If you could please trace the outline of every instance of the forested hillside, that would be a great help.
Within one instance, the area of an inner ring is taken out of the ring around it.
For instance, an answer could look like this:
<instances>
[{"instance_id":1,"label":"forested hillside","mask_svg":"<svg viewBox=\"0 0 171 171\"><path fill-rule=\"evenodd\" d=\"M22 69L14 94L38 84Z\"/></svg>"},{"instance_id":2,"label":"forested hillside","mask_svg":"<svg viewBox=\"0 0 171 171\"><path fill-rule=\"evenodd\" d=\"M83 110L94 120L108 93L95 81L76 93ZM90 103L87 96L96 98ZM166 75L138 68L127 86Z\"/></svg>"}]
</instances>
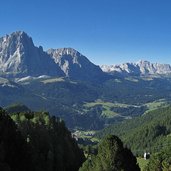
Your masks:
<instances>
[{"instance_id":1,"label":"forested hillside","mask_svg":"<svg viewBox=\"0 0 171 171\"><path fill-rule=\"evenodd\" d=\"M108 127L96 134L97 138L101 138L104 136L109 134L113 134L119 136L127 147L130 147L134 154L141 155L146 151L153 153L157 152L161 150L166 147L170 147L171 145L171 107L166 107L168 108L163 108L155 110L138 117L131 120L125 121L122 123L113 125Z\"/></svg>"},{"instance_id":2,"label":"forested hillside","mask_svg":"<svg viewBox=\"0 0 171 171\"><path fill-rule=\"evenodd\" d=\"M65 126L64 122L58 118L54 116L51 117L48 113L40 112L27 112L12 114L10 117L2 108L0 111L0 166L0 170L3 169L3 171L66 171L78 171L79 168L84 160L84 154L79 148L76 142L72 137L71 134Z\"/></svg>"},{"instance_id":3,"label":"forested hillside","mask_svg":"<svg viewBox=\"0 0 171 171\"><path fill-rule=\"evenodd\" d=\"M98 153L95 155L89 155L87 159L79 170L80 171L140 171L140 169L137 163L136 157L135 157L129 149L124 147L122 142L117 136L111 135L107 135L99 144L98 149Z\"/></svg>"},{"instance_id":4,"label":"forested hillside","mask_svg":"<svg viewBox=\"0 0 171 171\"><path fill-rule=\"evenodd\" d=\"M100 171L102 170L107 171L111 170L124 171L138 171L140 170L135 157L130 150L124 147L122 141L117 137L113 135L109 135L102 140L99 145L97 155L93 155L87 156L87 160L85 161L85 157L83 152L78 146L76 142L72 137L71 134L65 126L64 122L60 119L50 115L45 112L32 112L24 106L17 106L16 109L14 105L10 110L12 114L8 114L1 107L0 112L0 170L7 171L78 171L80 168L80 171ZM24 110L21 112L16 112L17 108L19 110Z\"/></svg>"}]
</instances>

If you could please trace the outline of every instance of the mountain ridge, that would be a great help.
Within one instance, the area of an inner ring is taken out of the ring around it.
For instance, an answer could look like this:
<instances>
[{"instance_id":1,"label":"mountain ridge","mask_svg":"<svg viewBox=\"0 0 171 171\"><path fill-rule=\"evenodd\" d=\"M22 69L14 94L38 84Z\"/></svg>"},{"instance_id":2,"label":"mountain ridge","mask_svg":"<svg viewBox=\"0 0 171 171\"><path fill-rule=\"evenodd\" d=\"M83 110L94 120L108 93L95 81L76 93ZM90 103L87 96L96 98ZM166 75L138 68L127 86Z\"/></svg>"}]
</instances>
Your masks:
<instances>
[{"instance_id":1,"label":"mountain ridge","mask_svg":"<svg viewBox=\"0 0 171 171\"><path fill-rule=\"evenodd\" d=\"M0 76L17 77L35 76L46 75L52 76L67 77L78 80L94 81L105 78L108 75L102 71L100 67L96 65L91 62L83 55L74 49L72 48L51 49L44 51L42 46L36 47L33 42L32 38L22 31L17 31L10 34L0 38Z\"/></svg>"},{"instance_id":2,"label":"mountain ridge","mask_svg":"<svg viewBox=\"0 0 171 171\"><path fill-rule=\"evenodd\" d=\"M164 75L171 74L171 66L170 64L166 64L152 63L148 61L144 60L140 60L140 61L135 63L129 62L117 65L102 65L101 68L103 71L112 75L116 74L117 73L124 75L137 76L157 75Z\"/></svg>"},{"instance_id":3,"label":"mountain ridge","mask_svg":"<svg viewBox=\"0 0 171 171\"><path fill-rule=\"evenodd\" d=\"M106 76L105 75L99 66L96 65L89 61L89 59L76 50L72 48L60 48L58 49L51 49L47 50L47 52L55 62L57 64L58 64L61 69L65 74L66 77L75 78L77 78L81 80L89 80L93 81L94 79L97 80L98 76L102 77ZM91 73L91 77L90 79L90 75Z\"/></svg>"},{"instance_id":4,"label":"mountain ridge","mask_svg":"<svg viewBox=\"0 0 171 171\"><path fill-rule=\"evenodd\" d=\"M167 75L171 74L171 65L167 64L151 63L149 61L143 60L135 63L129 62L118 65L103 65L100 67L94 64L85 56L76 50L72 48L63 48L51 49L44 51L42 46L36 47L33 42L32 38L23 31L17 31L10 34L0 38L0 76L3 77L21 77L19 78L30 76L37 77L43 75L53 76L66 77L77 80L88 81L101 81L112 78L109 76L144 76L163 75Z\"/></svg>"}]
</instances>

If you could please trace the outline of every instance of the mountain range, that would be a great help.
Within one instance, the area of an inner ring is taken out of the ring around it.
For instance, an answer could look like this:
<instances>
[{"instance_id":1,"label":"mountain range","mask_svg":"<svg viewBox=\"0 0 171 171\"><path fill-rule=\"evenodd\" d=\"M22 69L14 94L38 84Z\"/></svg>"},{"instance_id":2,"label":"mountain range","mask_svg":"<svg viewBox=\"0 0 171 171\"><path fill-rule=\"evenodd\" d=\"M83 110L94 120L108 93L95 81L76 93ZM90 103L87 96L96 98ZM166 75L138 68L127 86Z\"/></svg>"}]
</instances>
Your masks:
<instances>
[{"instance_id":1,"label":"mountain range","mask_svg":"<svg viewBox=\"0 0 171 171\"><path fill-rule=\"evenodd\" d=\"M167 103L171 101L171 76L171 66L168 64L155 64L145 61L141 61L137 63L129 63L118 65L114 65L108 66L104 65L100 67L94 64L87 58L73 48L50 49L45 52L41 46L37 47L34 44L32 38L22 31L18 31L0 38L0 106L5 107L14 104L23 104L32 110L44 110L49 112L64 119L69 128L94 129L100 129L112 123L118 122L138 116L151 109L153 105L162 104L167 105Z\"/></svg>"},{"instance_id":2,"label":"mountain range","mask_svg":"<svg viewBox=\"0 0 171 171\"><path fill-rule=\"evenodd\" d=\"M150 63L149 61L144 61L142 60L136 63L126 63L118 65L103 65L100 67L96 65L91 62L83 55L74 49L70 48L51 49L44 51L42 46L36 47L33 42L32 38L28 36L25 32L21 31L16 31L9 35L0 38L0 76L11 77L37 76L43 75L68 77L73 79L91 81L99 79L103 80L107 76L106 72L110 75L115 75L119 74L123 76L127 76L128 75L132 76L151 75L164 75L171 74L171 65L167 64Z\"/></svg>"},{"instance_id":3,"label":"mountain range","mask_svg":"<svg viewBox=\"0 0 171 171\"><path fill-rule=\"evenodd\" d=\"M101 68L103 71L112 75L119 74L123 75L140 76L157 75L166 75L171 74L171 66L169 64L165 64L151 63L148 61L144 61L142 60L136 63L126 63L118 65L102 65Z\"/></svg>"},{"instance_id":4,"label":"mountain range","mask_svg":"<svg viewBox=\"0 0 171 171\"><path fill-rule=\"evenodd\" d=\"M29 37L26 33L21 31L17 31L9 35L3 36L5 37L0 38L0 75L3 76L14 77L37 76L44 75L69 77L73 79L82 80L97 80L97 78L101 78L105 77L105 73L103 73L99 66L97 66L92 63L84 56L77 51L71 48L50 49L44 52L42 46L36 47L34 44L31 37Z\"/></svg>"}]
</instances>

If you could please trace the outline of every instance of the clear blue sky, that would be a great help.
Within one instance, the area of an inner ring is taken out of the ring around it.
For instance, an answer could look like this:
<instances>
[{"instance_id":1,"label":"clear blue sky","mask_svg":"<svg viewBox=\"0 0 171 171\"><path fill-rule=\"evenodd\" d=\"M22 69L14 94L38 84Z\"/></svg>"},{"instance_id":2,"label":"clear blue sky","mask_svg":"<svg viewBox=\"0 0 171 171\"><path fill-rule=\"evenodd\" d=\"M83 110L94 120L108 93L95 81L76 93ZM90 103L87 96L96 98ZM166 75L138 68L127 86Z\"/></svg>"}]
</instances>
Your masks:
<instances>
[{"instance_id":1,"label":"clear blue sky","mask_svg":"<svg viewBox=\"0 0 171 171\"><path fill-rule=\"evenodd\" d=\"M42 45L44 49L66 47L73 47L89 58L90 60L96 64L116 64L130 61L135 62L141 59L145 59L152 62L169 63L171 64L171 0L26 0L2 0L0 7L0 36L19 30L26 31L32 38L36 46Z\"/></svg>"}]
</instances>

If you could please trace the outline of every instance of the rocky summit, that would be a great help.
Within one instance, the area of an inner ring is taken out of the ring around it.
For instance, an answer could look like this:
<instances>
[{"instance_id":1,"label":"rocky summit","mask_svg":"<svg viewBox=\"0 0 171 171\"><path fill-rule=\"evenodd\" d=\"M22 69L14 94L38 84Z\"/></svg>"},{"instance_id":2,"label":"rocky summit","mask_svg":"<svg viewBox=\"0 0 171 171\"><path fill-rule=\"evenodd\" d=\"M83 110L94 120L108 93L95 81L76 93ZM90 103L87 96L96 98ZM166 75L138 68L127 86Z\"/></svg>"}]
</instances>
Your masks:
<instances>
[{"instance_id":1,"label":"rocky summit","mask_svg":"<svg viewBox=\"0 0 171 171\"><path fill-rule=\"evenodd\" d=\"M136 63L126 63L119 65L102 65L101 68L91 62L83 55L74 49L70 48L50 49L45 52L41 46L37 47L34 44L32 38L22 31L18 31L0 38L0 77L4 77L21 78L30 76L33 77L38 77L42 75L60 77L65 77L76 80L87 81L94 81L94 82L107 80L105 78L111 78L109 75L131 76L152 75L166 75L171 74L171 67L169 64L165 64L151 63L147 61L142 60Z\"/></svg>"},{"instance_id":2,"label":"rocky summit","mask_svg":"<svg viewBox=\"0 0 171 171\"><path fill-rule=\"evenodd\" d=\"M103 78L105 74L103 72L100 68L100 67L95 65L92 63L84 56L73 48L62 48L58 49L50 49L46 52L53 58L55 62L61 69L65 74L66 77L69 77L75 79L87 80L91 80L91 81Z\"/></svg>"},{"instance_id":3,"label":"rocky summit","mask_svg":"<svg viewBox=\"0 0 171 171\"><path fill-rule=\"evenodd\" d=\"M77 51L71 48L51 49L45 52L42 47L36 47L33 42L31 37L28 36L25 32L21 31L17 31L9 35L3 36L5 37L0 38L0 76L11 77L15 77L38 76L43 75L54 76L58 76L67 77L78 80L95 81L98 79L102 79L106 74L102 71L100 67L93 64L84 56Z\"/></svg>"},{"instance_id":4,"label":"rocky summit","mask_svg":"<svg viewBox=\"0 0 171 171\"><path fill-rule=\"evenodd\" d=\"M61 76L63 73L58 66L56 66L54 62L49 56L46 52L44 52L42 46L38 47L34 46L31 36L30 38L25 32L19 31L13 33L9 35L3 36L5 37L0 38L0 69L1 75L3 75L15 77L15 76L20 77L31 75L29 76L50 75L56 75Z\"/></svg>"}]
</instances>

